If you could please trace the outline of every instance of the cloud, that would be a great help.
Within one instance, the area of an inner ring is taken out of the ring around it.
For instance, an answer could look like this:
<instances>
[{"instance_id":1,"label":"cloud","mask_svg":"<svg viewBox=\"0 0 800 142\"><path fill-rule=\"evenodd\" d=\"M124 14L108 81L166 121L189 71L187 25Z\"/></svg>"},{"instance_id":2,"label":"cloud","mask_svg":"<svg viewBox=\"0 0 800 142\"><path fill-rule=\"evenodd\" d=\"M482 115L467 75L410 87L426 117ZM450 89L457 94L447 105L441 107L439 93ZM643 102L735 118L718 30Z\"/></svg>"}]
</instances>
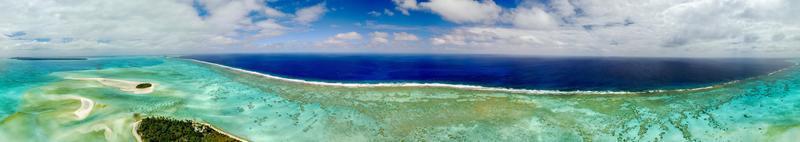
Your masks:
<instances>
[{"instance_id":1,"label":"cloud","mask_svg":"<svg viewBox=\"0 0 800 142\"><path fill-rule=\"evenodd\" d=\"M350 40L355 40L362 39L362 37L359 33L355 32L346 32L348 33L343 33L337 34L333 37L337 39Z\"/></svg>"},{"instance_id":2,"label":"cloud","mask_svg":"<svg viewBox=\"0 0 800 142\"><path fill-rule=\"evenodd\" d=\"M394 40L399 41L415 41L419 40L417 36L416 35L404 32L395 32L394 34L393 32Z\"/></svg>"},{"instance_id":3,"label":"cloud","mask_svg":"<svg viewBox=\"0 0 800 142\"><path fill-rule=\"evenodd\" d=\"M371 11L367 13L368 15L372 16L377 17L382 15L382 13L375 11Z\"/></svg>"},{"instance_id":4,"label":"cloud","mask_svg":"<svg viewBox=\"0 0 800 142\"><path fill-rule=\"evenodd\" d=\"M383 12L373 11L368 12L367 14L371 16L378 17L384 15L389 16L393 16L394 14L395 13L387 9L384 9Z\"/></svg>"},{"instance_id":5,"label":"cloud","mask_svg":"<svg viewBox=\"0 0 800 142\"><path fill-rule=\"evenodd\" d=\"M510 15L511 15L511 22L514 26L527 29L553 29L559 26L558 18L552 16L541 8L535 7L531 7L529 8L518 8L512 11Z\"/></svg>"},{"instance_id":6,"label":"cloud","mask_svg":"<svg viewBox=\"0 0 800 142\"><path fill-rule=\"evenodd\" d=\"M796 40L786 40L790 37L798 37L800 32L800 21L791 13L800 13L800 2L787 0L744 1L738 0L706 0L684 1L675 0L623 1L585 0L580 1L554 0L549 3L524 2L513 8L503 8L500 18L496 18L494 24L487 25L485 20L458 20L447 14L439 14L455 23L484 23L484 25L467 25L454 28L448 32L432 37L429 42L435 45L468 49L499 51L506 51L510 53L545 54L620 55L627 56L770 56L774 55L793 56L800 54L797 48L800 42ZM492 7L482 11L496 11ZM502 26L508 23L514 27Z\"/></svg>"},{"instance_id":7,"label":"cloud","mask_svg":"<svg viewBox=\"0 0 800 142\"><path fill-rule=\"evenodd\" d=\"M481 2L470 0L431 0L433 1L420 3L421 7L428 9L437 14L442 16L446 20L457 23L494 23L499 18L502 8L497 5L492 1L488 0Z\"/></svg>"},{"instance_id":8,"label":"cloud","mask_svg":"<svg viewBox=\"0 0 800 142\"><path fill-rule=\"evenodd\" d=\"M548 41L534 35L537 33L545 34L541 32L526 30L518 30L507 28L480 28L477 27L473 28L459 28L452 31L450 33L433 38L433 43L439 45L446 44L466 46L475 46L479 47L484 46L490 46L497 45L494 47L510 47L502 45L529 45L543 44L543 42Z\"/></svg>"},{"instance_id":9,"label":"cloud","mask_svg":"<svg viewBox=\"0 0 800 142\"><path fill-rule=\"evenodd\" d=\"M312 22L316 21L324 15L327 10L326 11L325 4L321 3L316 5L300 9L296 11L294 21L295 21L301 24L308 24Z\"/></svg>"},{"instance_id":10,"label":"cloud","mask_svg":"<svg viewBox=\"0 0 800 142\"><path fill-rule=\"evenodd\" d=\"M392 30L403 31L422 30L428 27L412 26L407 26L393 25L376 23L375 21L366 21L362 23L355 23L356 26L368 29L379 30Z\"/></svg>"},{"instance_id":11,"label":"cloud","mask_svg":"<svg viewBox=\"0 0 800 142\"><path fill-rule=\"evenodd\" d=\"M415 10L419 9L419 7L416 0L392 0L395 4L396 5L395 9L399 11L404 15L410 15L409 10Z\"/></svg>"},{"instance_id":12,"label":"cloud","mask_svg":"<svg viewBox=\"0 0 800 142\"><path fill-rule=\"evenodd\" d=\"M259 32L250 38L263 38L272 37L280 35L283 35L289 28L286 27L275 22L277 21L273 19L269 19L264 21L259 22L254 25L254 30L256 30Z\"/></svg>"},{"instance_id":13,"label":"cloud","mask_svg":"<svg viewBox=\"0 0 800 142\"><path fill-rule=\"evenodd\" d=\"M355 32L349 32L345 33L340 33L333 36L322 42L326 44L331 44L337 46L348 46L352 44L350 43L357 40L361 40L363 38L359 33Z\"/></svg>"},{"instance_id":14,"label":"cloud","mask_svg":"<svg viewBox=\"0 0 800 142\"><path fill-rule=\"evenodd\" d=\"M391 33L379 31L375 31L368 34L368 38L366 39L360 34L356 32L339 33L328 38L317 47L379 47L414 47L419 46L418 42L411 42L413 41L417 41L420 39L415 35L410 33L402 32L397 32Z\"/></svg>"},{"instance_id":15,"label":"cloud","mask_svg":"<svg viewBox=\"0 0 800 142\"><path fill-rule=\"evenodd\" d=\"M394 25L382 24L377 21L367 21L358 25L361 30L376 30L363 36L356 32L341 33L309 44L328 42L340 45L359 45L379 43L394 47L446 47L450 50L523 54L565 54L655 56L769 56L778 55L795 56L800 55L800 18L796 18L800 10L800 0L650 0L632 1L576 0L523 1L512 7L502 7L489 0L434 0L419 2L415 0L392 0L396 6L374 11L375 15L390 16L397 12L406 15L411 11L427 12L438 15L456 25L423 27L405 23ZM122 49L133 49L137 52L165 53L169 51L176 53L191 52L228 50L232 47L252 46L262 40L296 31L303 31L322 18L329 10L324 3L297 9L292 13L285 13L259 0L224 1L214 0L139 0L135 1L117 0L85 0L81 1L0 1L0 54L30 53L35 54L49 53L54 54L85 52L116 52ZM426 33L426 37L418 37L412 33ZM254 12L259 14L259 18L250 17ZM285 45L298 44L287 41Z\"/></svg>"},{"instance_id":16,"label":"cloud","mask_svg":"<svg viewBox=\"0 0 800 142\"><path fill-rule=\"evenodd\" d=\"M554 9L554 12L553 13L558 15L565 16L575 15L577 10L574 5L572 1L571 3L570 0L553 0L551 1L550 2L550 6L553 11Z\"/></svg>"},{"instance_id":17,"label":"cloud","mask_svg":"<svg viewBox=\"0 0 800 142\"><path fill-rule=\"evenodd\" d=\"M388 9L384 9L383 14L387 15L388 16L393 16L395 13Z\"/></svg>"},{"instance_id":18,"label":"cloud","mask_svg":"<svg viewBox=\"0 0 800 142\"><path fill-rule=\"evenodd\" d=\"M85 0L83 1L32 1L28 2L8 1L0 1L0 26L0 30L5 38L0 40L0 52L11 53L21 53L36 50L51 50L50 54L65 54L75 52L109 52L121 49L135 49L139 51L177 51L189 49L221 47L243 44L242 40L255 36L265 38L283 34L288 29L274 20L251 21L247 16L247 12L262 10L267 8L264 4L257 0L234 1L198 1L208 12L208 17L200 17L190 1L140 0L136 1L116 0ZM24 35L12 37L4 36L11 33L24 33ZM35 54L47 54L44 52L39 52ZM243 30L251 33L242 33Z\"/></svg>"},{"instance_id":19,"label":"cloud","mask_svg":"<svg viewBox=\"0 0 800 142\"><path fill-rule=\"evenodd\" d=\"M288 14L282 12L276 9L269 7L265 7L263 12L268 16L273 17L284 17L288 15Z\"/></svg>"},{"instance_id":20,"label":"cloud","mask_svg":"<svg viewBox=\"0 0 800 142\"><path fill-rule=\"evenodd\" d=\"M389 42L389 38L388 40L389 34L385 32L373 32L370 34L371 38L370 43L373 44L385 44Z\"/></svg>"}]
</instances>

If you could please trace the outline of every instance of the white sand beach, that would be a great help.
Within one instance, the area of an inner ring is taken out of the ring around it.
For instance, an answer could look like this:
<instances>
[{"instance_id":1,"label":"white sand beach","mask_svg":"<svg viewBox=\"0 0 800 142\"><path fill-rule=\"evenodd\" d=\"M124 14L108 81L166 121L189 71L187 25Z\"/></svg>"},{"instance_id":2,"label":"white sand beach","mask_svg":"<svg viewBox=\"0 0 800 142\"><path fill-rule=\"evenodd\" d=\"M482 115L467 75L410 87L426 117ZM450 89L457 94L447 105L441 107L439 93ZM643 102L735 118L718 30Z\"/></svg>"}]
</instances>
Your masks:
<instances>
[{"instance_id":1,"label":"white sand beach","mask_svg":"<svg viewBox=\"0 0 800 142\"><path fill-rule=\"evenodd\" d=\"M131 129L132 127L131 131L136 141L137 142L143 142L142 138L141 137L138 133L137 130L139 126L139 125L141 122L141 120L137 120L139 121L135 121L132 125L131 123Z\"/></svg>"},{"instance_id":2,"label":"white sand beach","mask_svg":"<svg viewBox=\"0 0 800 142\"><path fill-rule=\"evenodd\" d=\"M211 128L217 132L218 132L229 137L237 140L241 142L250 142L242 138L231 134L221 130L221 129L214 127L214 126L207 123L200 123L207 126Z\"/></svg>"},{"instance_id":3,"label":"white sand beach","mask_svg":"<svg viewBox=\"0 0 800 142\"><path fill-rule=\"evenodd\" d=\"M95 104L96 103L92 100L84 97L76 96L67 96L69 97L67 98L80 100L81 104L79 108L74 111L73 113L76 117L78 120L82 120L88 116L91 112L92 111Z\"/></svg>"}]
</instances>

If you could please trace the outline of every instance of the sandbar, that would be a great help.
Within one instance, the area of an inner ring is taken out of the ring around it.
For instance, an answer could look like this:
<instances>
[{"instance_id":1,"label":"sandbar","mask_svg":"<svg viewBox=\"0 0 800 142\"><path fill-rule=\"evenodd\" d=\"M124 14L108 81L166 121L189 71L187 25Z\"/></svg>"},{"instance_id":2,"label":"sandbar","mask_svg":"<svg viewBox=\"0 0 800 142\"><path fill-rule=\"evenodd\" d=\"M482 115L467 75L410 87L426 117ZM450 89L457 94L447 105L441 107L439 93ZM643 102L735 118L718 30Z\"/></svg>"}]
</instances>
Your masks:
<instances>
[{"instance_id":1,"label":"sandbar","mask_svg":"<svg viewBox=\"0 0 800 142\"><path fill-rule=\"evenodd\" d=\"M91 112L92 111L95 104L96 103L92 100L84 97L76 96L67 96L69 97L67 98L80 100L81 104L79 108L74 111L73 113L79 121L87 117Z\"/></svg>"},{"instance_id":2,"label":"sandbar","mask_svg":"<svg viewBox=\"0 0 800 142\"><path fill-rule=\"evenodd\" d=\"M69 77L65 79L77 80L92 81L96 81L104 85L113 87L117 88L122 91L128 92L134 94L146 94L151 93L155 90L154 89L159 85L155 83L149 83L153 85L151 87L143 88L136 88L137 85L145 83L146 82L140 82L124 80L113 79L103 78L73 78Z\"/></svg>"}]
</instances>

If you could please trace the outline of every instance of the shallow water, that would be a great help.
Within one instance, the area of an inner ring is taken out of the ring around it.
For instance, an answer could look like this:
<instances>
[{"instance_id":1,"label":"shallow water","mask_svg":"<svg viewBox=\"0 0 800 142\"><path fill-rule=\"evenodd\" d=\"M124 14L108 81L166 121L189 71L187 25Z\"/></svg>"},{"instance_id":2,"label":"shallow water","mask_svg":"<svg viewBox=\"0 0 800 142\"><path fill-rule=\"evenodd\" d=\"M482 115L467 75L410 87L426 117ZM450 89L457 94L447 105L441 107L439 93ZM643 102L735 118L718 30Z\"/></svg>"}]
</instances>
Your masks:
<instances>
[{"instance_id":1,"label":"shallow water","mask_svg":"<svg viewBox=\"0 0 800 142\"><path fill-rule=\"evenodd\" d=\"M114 58L108 58L76 61L68 60L53 60L31 61L27 61L8 59L0 59L0 119L4 118L14 112L19 104L19 99L26 90L35 86L40 86L49 82L60 80L60 78L47 75L51 73L62 71L89 70L113 68L123 68L147 66L160 64L161 60L150 58L122 57L116 57Z\"/></svg>"},{"instance_id":2,"label":"shallow water","mask_svg":"<svg viewBox=\"0 0 800 142\"><path fill-rule=\"evenodd\" d=\"M352 87L312 85L264 77L182 59L166 58L134 58L116 62L123 62L146 59L155 60L160 64L145 66L118 67L87 70L56 71L45 76L52 80L42 81L11 93L19 93L17 108L0 122L0 139L26 141L133 141L131 130L134 113L152 116L166 116L207 122L225 131L252 141L365 141L402 140L485 141L690 141L795 141L800 135L800 69L795 65L780 72L707 89L690 91L674 91L632 94L533 94L440 87ZM158 83L156 91L150 94L136 95L114 89L95 82L58 79L66 77L98 77ZM80 120L71 114L82 105L76 97L83 97L96 101L93 110L87 118ZM16 67L6 64L4 70Z\"/></svg>"}]
</instances>

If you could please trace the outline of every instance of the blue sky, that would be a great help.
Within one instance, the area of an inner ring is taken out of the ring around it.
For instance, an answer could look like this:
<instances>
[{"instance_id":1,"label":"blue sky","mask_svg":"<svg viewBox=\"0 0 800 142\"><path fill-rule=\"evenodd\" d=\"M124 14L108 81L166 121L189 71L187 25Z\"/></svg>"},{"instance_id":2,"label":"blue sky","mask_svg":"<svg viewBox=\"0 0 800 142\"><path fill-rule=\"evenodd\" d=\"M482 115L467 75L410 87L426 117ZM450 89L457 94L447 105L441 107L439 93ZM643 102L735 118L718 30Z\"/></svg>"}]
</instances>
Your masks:
<instances>
[{"instance_id":1,"label":"blue sky","mask_svg":"<svg viewBox=\"0 0 800 142\"><path fill-rule=\"evenodd\" d=\"M301 8L311 6L322 3L330 10L318 21L312 24L313 31L288 35L272 39L266 39L269 41L294 40L317 40L326 38L339 33L354 31L368 33L376 30L392 32L405 32L412 33L421 37L430 37L438 32L443 32L458 25L445 20L440 16L430 12L424 11L409 11L409 15L403 15L402 12L397 10L394 2L390 0L305 0L293 1L290 0L286 1L267 1L266 4L287 13L292 13ZM521 2L518 0L499 0L494 2L498 5L504 7L515 7ZM382 28L375 27L371 28L364 28L368 25L383 25L388 27ZM428 2L427 0L416 2ZM545 4L548 1L540 1ZM255 16L260 17L261 15Z\"/></svg>"},{"instance_id":2,"label":"blue sky","mask_svg":"<svg viewBox=\"0 0 800 142\"><path fill-rule=\"evenodd\" d=\"M407 32L423 37L429 37L435 32L427 29L434 28L441 30L448 29L456 25L444 20L439 16L429 12L411 11L408 15L404 15L395 9L395 4L391 1L377 1L329 0L309 0L307 1L283 1L267 2L268 5L287 13L292 13L301 8L311 6L322 3L328 8L328 12L316 22L311 24L309 31L285 35L264 40L271 42L279 42L287 40L293 40L308 41L321 40L339 33L355 31L366 33L377 30L391 32ZM369 25L385 25L393 27L379 28L365 28ZM377 13L379 14L370 14L370 12ZM258 15L254 17L259 17L263 15Z\"/></svg>"},{"instance_id":3,"label":"blue sky","mask_svg":"<svg viewBox=\"0 0 800 142\"><path fill-rule=\"evenodd\" d=\"M796 13L800 13L800 2L791 0L651 0L629 1L585 0L344 0L142 0L22 1L0 0L0 56L104 55L155 54L236 53L303 52L426 53L458 53L587 56L748 57L797 57L800 53L800 18L796 18Z\"/></svg>"}]
</instances>

